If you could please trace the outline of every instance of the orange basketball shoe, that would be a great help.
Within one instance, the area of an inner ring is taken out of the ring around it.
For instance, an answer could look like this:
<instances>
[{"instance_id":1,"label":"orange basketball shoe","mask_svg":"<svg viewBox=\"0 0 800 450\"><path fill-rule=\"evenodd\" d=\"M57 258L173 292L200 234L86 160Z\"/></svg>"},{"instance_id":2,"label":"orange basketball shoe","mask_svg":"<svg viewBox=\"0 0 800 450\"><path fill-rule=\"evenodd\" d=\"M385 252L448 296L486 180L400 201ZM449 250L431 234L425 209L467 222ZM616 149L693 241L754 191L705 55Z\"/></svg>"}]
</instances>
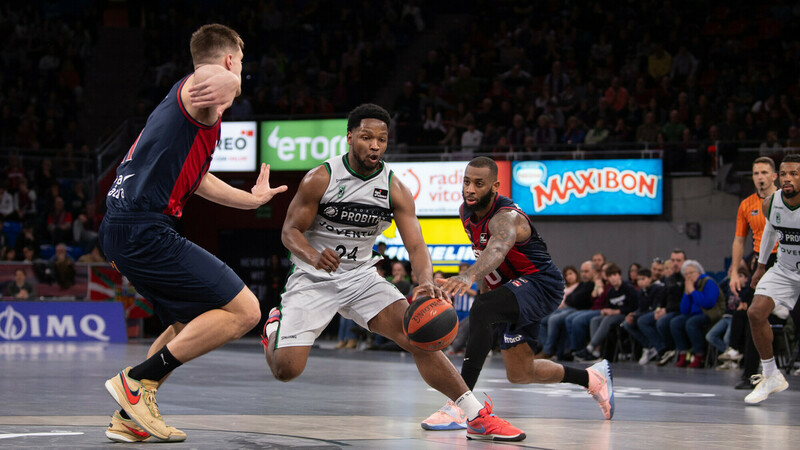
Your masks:
<instances>
[{"instance_id":1,"label":"orange basketball shoe","mask_svg":"<svg viewBox=\"0 0 800 450\"><path fill-rule=\"evenodd\" d=\"M498 417L492 413L492 408L493 404L490 396L484 408L480 410L478 415L475 419L467 421L467 439L503 441L523 441L526 437L525 433L508 422Z\"/></svg>"}]
</instances>

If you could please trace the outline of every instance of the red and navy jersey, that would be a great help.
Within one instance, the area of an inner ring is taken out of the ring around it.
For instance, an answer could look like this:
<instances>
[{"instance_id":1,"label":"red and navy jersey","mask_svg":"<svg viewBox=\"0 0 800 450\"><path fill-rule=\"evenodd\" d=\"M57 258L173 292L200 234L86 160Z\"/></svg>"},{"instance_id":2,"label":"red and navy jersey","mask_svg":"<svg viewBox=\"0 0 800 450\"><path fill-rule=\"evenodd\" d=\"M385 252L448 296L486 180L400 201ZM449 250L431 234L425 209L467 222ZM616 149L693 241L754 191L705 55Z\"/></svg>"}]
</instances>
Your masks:
<instances>
[{"instance_id":1,"label":"red and navy jersey","mask_svg":"<svg viewBox=\"0 0 800 450\"><path fill-rule=\"evenodd\" d=\"M199 123L189 115L180 97L181 88L190 76L186 76L172 87L169 93L149 116L144 128L116 170L117 177L107 195L107 205L109 213L120 212L158 212L179 218L186 202L199 185L209 168L216 145L220 137L220 119L210 126Z\"/></svg>"},{"instance_id":2,"label":"red and navy jersey","mask_svg":"<svg viewBox=\"0 0 800 450\"><path fill-rule=\"evenodd\" d=\"M491 236L489 228L489 222L499 211L512 210L516 211L528 220L531 231L530 237L523 242L517 242L508 252L504 260L496 270L486 276L485 280L489 289L494 289L509 281L524 275L528 275L543 271L558 271L549 254L545 243L528 217L511 199L497 194L489 211L480 221L475 222L471 212L466 212L463 203L460 208L460 215L464 228L472 243L473 250L478 258L486 246Z\"/></svg>"}]
</instances>

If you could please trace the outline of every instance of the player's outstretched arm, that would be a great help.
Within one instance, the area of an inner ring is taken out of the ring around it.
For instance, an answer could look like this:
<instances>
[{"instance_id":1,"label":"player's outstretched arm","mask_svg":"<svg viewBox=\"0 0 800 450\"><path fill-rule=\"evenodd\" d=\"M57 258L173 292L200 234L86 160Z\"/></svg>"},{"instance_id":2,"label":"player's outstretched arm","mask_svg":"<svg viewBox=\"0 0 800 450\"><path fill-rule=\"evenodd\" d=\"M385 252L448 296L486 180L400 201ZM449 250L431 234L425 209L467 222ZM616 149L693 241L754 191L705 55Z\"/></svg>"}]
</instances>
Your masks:
<instances>
[{"instance_id":1,"label":"player's outstretched arm","mask_svg":"<svg viewBox=\"0 0 800 450\"><path fill-rule=\"evenodd\" d=\"M268 202L276 195L285 191L289 188L284 185L272 189L269 184L269 165L262 163L259 176L255 185L250 192L235 188L229 185L211 173L206 174L197 189L197 194L210 201L226 206L244 210L255 209Z\"/></svg>"},{"instance_id":2,"label":"player's outstretched arm","mask_svg":"<svg viewBox=\"0 0 800 450\"><path fill-rule=\"evenodd\" d=\"M489 228L491 235L486 247L481 253L474 264L462 274L448 278L442 289L450 295L457 295L466 291L475 280L481 280L487 275L499 267L517 240L518 228L516 221L518 213L512 210L498 212L489 220Z\"/></svg>"},{"instance_id":3,"label":"player's outstretched arm","mask_svg":"<svg viewBox=\"0 0 800 450\"><path fill-rule=\"evenodd\" d=\"M415 207L413 197L409 189L396 177L392 177L391 194L394 218L397 228L401 235L404 245L408 252L412 270L417 276L419 287L415 292L415 296L419 293L433 297L442 298L442 293L439 287L433 283L432 264L429 253L423 237L420 225L415 213Z\"/></svg>"},{"instance_id":4,"label":"player's outstretched arm","mask_svg":"<svg viewBox=\"0 0 800 450\"><path fill-rule=\"evenodd\" d=\"M320 201L330 181L330 176L324 166L320 166L306 173L297 191L288 208L282 230L281 239L285 247L295 256L318 269L330 272L337 270L340 260L339 256L333 249L324 249L321 253L313 248L303 233L310 227L316 216Z\"/></svg>"}]
</instances>

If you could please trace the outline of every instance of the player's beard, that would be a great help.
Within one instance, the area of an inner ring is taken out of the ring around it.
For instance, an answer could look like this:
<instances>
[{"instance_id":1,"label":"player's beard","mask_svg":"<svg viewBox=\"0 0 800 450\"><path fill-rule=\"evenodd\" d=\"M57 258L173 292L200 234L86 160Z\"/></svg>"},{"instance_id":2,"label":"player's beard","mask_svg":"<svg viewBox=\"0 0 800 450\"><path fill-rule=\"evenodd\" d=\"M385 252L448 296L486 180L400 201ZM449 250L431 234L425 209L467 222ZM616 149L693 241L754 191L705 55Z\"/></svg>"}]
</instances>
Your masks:
<instances>
[{"instance_id":1,"label":"player's beard","mask_svg":"<svg viewBox=\"0 0 800 450\"><path fill-rule=\"evenodd\" d=\"M799 191L793 187L791 191L782 190L782 193L783 197L787 199L794 198L800 191Z\"/></svg>"},{"instance_id":2,"label":"player's beard","mask_svg":"<svg viewBox=\"0 0 800 450\"><path fill-rule=\"evenodd\" d=\"M464 208L468 211L472 213L481 211L488 207L494 197L495 193L490 190L487 194L482 197L479 197L474 205L468 205L465 201Z\"/></svg>"}]
</instances>

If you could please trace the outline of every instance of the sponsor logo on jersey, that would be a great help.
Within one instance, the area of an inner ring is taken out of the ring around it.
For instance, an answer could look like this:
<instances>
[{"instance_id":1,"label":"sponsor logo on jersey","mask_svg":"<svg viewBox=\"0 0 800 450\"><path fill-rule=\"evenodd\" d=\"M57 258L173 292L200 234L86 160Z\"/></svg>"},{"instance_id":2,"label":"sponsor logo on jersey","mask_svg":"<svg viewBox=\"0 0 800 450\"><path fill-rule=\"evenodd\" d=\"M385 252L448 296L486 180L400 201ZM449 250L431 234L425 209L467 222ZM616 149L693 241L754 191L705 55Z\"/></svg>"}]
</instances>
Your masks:
<instances>
[{"instance_id":1,"label":"sponsor logo on jersey","mask_svg":"<svg viewBox=\"0 0 800 450\"><path fill-rule=\"evenodd\" d=\"M387 199L388 197L388 191L387 189L375 188L373 193L373 197L381 199Z\"/></svg>"},{"instance_id":2,"label":"sponsor logo on jersey","mask_svg":"<svg viewBox=\"0 0 800 450\"><path fill-rule=\"evenodd\" d=\"M392 213L389 209L378 206L343 202L344 203L326 204L321 204L318 210L323 217L333 222L345 225L358 226L373 226L378 224L383 221L388 222L392 221Z\"/></svg>"},{"instance_id":3,"label":"sponsor logo on jersey","mask_svg":"<svg viewBox=\"0 0 800 450\"><path fill-rule=\"evenodd\" d=\"M336 178L335 181L337 183L339 183L343 181L349 180L353 177L351 177L347 176L349 177L340 178Z\"/></svg>"},{"instance_id":4,"label":"sponsor logo on jersey","mask_svg":"<svg viewBox=\"0 0 800 450\"><path fill-rule=\"evenodd\" d=\"M776 227L779 243L782 245L800 245L800 229L787 228L783 227Z\"/></svg>"},{"instance_id":5,"label":"sponsor logo on jersey","mask_svg":"<svg viewBox=\"0 0 800 450\"><path fill-rule=\"evenodd\" d=\"M750 214L752 215L750 216L757 216L759 214L759 210L757 209L753 210L752 210Z\"/></svg>"},{"instance_id":6,"label":"sponsor logo on jersey","mask_svg":"<svg viewBox=\"0 0 800 450\"><path fill-rule=\"evenodd\" d=\"M485 245L488 241L488 234L486 233L481 233L479 237L479 244L481 245Z\"/></svg>"}]
</instances>

